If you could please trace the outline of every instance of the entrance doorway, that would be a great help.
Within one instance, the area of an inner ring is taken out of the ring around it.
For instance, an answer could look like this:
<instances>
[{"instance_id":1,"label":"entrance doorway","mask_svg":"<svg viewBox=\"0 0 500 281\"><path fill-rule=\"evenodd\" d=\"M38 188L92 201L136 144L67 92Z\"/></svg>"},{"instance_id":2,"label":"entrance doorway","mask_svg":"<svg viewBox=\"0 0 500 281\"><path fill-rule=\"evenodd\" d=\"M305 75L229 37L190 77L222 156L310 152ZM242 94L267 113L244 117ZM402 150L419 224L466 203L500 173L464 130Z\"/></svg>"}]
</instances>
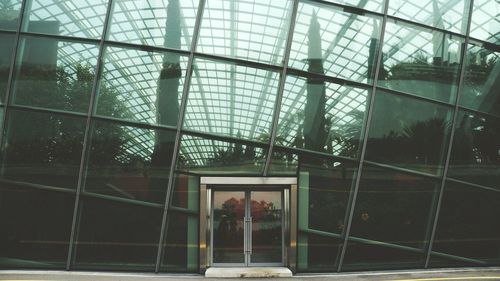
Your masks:
<instances>
[{"instance_id":1,"label":"entrance doorway","mask_svg":"<svg viewBox=\"0 0 500 281\"><path fill-rule=\"evenodd\" d=\"M296 199L297 187L296 178L215 177L202 177L200 181L200 271L204 272L209 267L287 267L294 271L296 256Z\"/></svg>"},{"instance_id":2,"label":"entrance doorway","mask_svg":"<svg viewBox=\"0 0 500 281\"><path fill-rule=\"evenodd\" d=\"M212 213L211 218L212 262L213 266L283 266L284 245L283 218L283 190L266 190L262 191L248 190L235 191L231 190L222 190L212 189Z\"/></svg>"}]
</instances>

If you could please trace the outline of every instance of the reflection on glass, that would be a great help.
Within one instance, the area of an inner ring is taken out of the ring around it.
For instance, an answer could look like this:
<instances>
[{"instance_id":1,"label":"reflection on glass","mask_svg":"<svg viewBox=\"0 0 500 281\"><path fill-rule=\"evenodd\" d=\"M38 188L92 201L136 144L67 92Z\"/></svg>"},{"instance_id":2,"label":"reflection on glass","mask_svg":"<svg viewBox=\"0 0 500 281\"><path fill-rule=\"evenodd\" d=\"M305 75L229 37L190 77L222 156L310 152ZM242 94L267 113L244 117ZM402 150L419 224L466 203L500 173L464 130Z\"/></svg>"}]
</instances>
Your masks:
<instances>
[{"instance_id":1,"label":"reflection on glass","mask_svg":"<svg viewBox=\"0 0 500 281\"><path fill-rule=\"evenodd\" d=\"M475 38L490 42L490 43L499 44L500 36L500 26L498 21L498 17L500 10L500 4L498 1L484 0L474 0L472 19L470 30L470 35Z\"/></svg>"},{"instance_id":2,"label":"reflection on glass","mask_svg":"<svg viewBox=\"0 0 500 281\"><path fill-rule=\"evenodd\" d=\"M199 206L199 177L195 176L176 173L174 176L174 183L172 196L171 201L171 206L179 207L193 211L198 212Z\"/></svg>"},{"instance_id":3,"label":"reflection on glass","mask_svg":"<svg viewBox=\"0 0 500 281\"><path fill-rule=\"evenodd\" d=\"M31 9L26 9L23 26L23 30L32 32L56 35L72 36L97 39L102 36L108 0L80 0L72 1L50 0L31 0Z\"/></svg>"},{"instance_id":4,"label":"reflection on glass","mask_svg":"<svg viewBox=\"0 0 500 281\"><path fill-rule=\"evenodd\" d=\"M268 173L270 176L281 175L295 176L297 174L298 162L298 156L297 154L275 146L273 149L273 152Z\"/></svg>"},{"instance_id":5,"label":"reflection on glass","mask_svg":"<svg viewBox=\"0 0 500 281\"><path fill-rule=\"evenodd\" d=\"M266 156L266 152L263 148L235 143L226 142L185 135L181 139L180 155L177 161L178 169L194 173L207 174L218 174L222 173L237 174L261 174Z\"/></svg>"},{"instance_id":6,"label":"reflection on glass","mask_svg":"<svg viewBox=\"0 0 500 281\"><path fill-rule=\"evenodd\" d=\"M466 60L464 81L460 101L462 106L499 116L500 116L500 52L496 52L486 47L477 45L469 44Z\"/></svg>"},{"instance_id":7,"label":"reflection on glass","mask_svg":"<svg viewBox=\"0 0 500 281\"><path fill-rule=\"evenodd\" d=\"M461 110L457 116L455 133L449 170L447 176L499 189L500 175L500 121L496 118L484 116L467 112Z\"/></svg>"},{"instance_id":8,"label":"reflection on glass","mask_svg":"<svg viewBox=\"0 0 500 281\"><path fill-rule=\"evenodd\" d=\"M455 99L460 68L460 56L463 39L449 34L406 24L388 21L386 28L383 50L383 75L379 78L378 85L392 89L424 97L449 103L453 103Z\"/></svg>"},{"instance_id":9,"label":"reflection on glass","mask_svg":"<svg viewBox=\"0 0 500 281\"><path fill-rule=\"evenodd\" d=\"M436 174L441 172L445 155L449 134L452 112L448 107L388 93L378 90L376 97L372 122L368 138L366 158L368 160Z\"/></svg>"},{"instance_id":10,"label":"reflection on glass","mask_svg":"<svg viewBox=\"0 0 500 281\"><path fill-rule=\"evenodd\" d=\"M166 1L154 0L122 0L114 2L111 18L111 24L108 36L110 40L130 43L179 49L190 49L192 36L194 28L198 6L198 0L170 0Z\"/></svg>"},{"instance_id":11,"label":"reflection on glass","mask_svg":"<svg viewBox=\"0 0 500 281\"><path fill-rule=\"evenodd\" d=\"M5 95L7 91L7 84L9 76L11 65L11 61L14 44L15 37L11 35L5 34L0 34L0 102L3 103L5 99ZM1 26L1 20L0 23Z\"/></svg>"},{"instance_id":12,"label":"reflection on glass","mask_svg":"<svg viewBox=\"0 0 500 281\"><path fill-rule=\"evenodd\" d=\"M425 255L424 250L407 248L395 247L391 245L382 245L379 243L360 243L349 241L347 246L345 258L342 267L342 271L372 270L389 269L422 268L423 268L425 261Z\"/></svg>"},{"instance_id":13,"label":"reflection on glass","mask_svg":"<svg viewBox=\"0 0 500 281\"><path fill-rule=\"evenodd\" d=\"M288 76L286 81L275 145L305 149L353 158L357 158L359 153L359 146L364 120L367 100L369 91L361 88L357 88L319 81L312 78L305 78L293 76Z\"/></svg>"},{"instance_id":14,"label":"reflection on glass","mask_svg":"<svg viewBox=\"0 0 500 281\"><path fill-rule=\"evenodd\" d=\"M137 271L141 270L153 271L156 259L160 232L163 209L122 202L115 202L107 200L90 198L84 198L81 203L79 232L76 244L74 269L93 269L124 270Z\"/></svg>"},{"instance_id":15,"label":"reflection on glass","mask_svg":"<svg viewBox=\"0 0 500 281\"><path fill-rule=\"evenodd\" d=\"M278 85L278 73L265 70L214 61L196 59L194 66L194 70L184 123L184 129L192 130L253 140L268 143Z\"/></svg>"},{"instance_id":16,"label":"reflection on glass","mask_svg":"<svg viewBox=\"0 0 500 281\"><path fill-rule=\"evenodd\" d=\"M477 264L488 265L497 265L500 260L500 221L497 216L500 212L500 192L463 185L450 182L446 182L436 233L436 237L433 246L433 252L443 253L453 256L459 256L457 260L460 261L461 256L472 260L469 263L473 261ZM462 258L461 266L464 263Z\"/></svg>"},{"instance_id":17,"label":"reflection on glass","mask_svg":"<svg viewBox=\"0 0 500 281\"><path fill-rule=\"evenodd\" d=\"M299 270L302 272L333 272L337 270L338 257L343 241L337 238L313 234L299 233L298 238L298 261L297 265Z\"/></svg>"},{"instance_id":18,"label":"reflection on glass","mask_svg":"<svg viewBox=\"0 0 500 281\"><path fill-rule=\"evenodd\" d=\"M321 73L331 76L340 77L365 83L373 78L380 36L380 20L375 17L349 13L333 6L305 1L299 3L298 12L290 55L289 66L295 68L312 72L317 72L310 64L316 60L321 61L324 69Z\"/></svg>"},{"instance_id":19,"label":"reflection on glass","mask_svg":"<svg viewBox=\"0 0 500 281\"><path fill-rule=\"evenodd\" d=\"M19 15L21 6L21 0L5 0L0 2L0 30L16 30L18 26ZM1 47L0 50L3 51Z\"/></svg>"},{"instance_id":20,"label":"reflection on glass","mask_svg":"<svg viewBox=\"0 0 500 281\"><path fill-rule=\"evenodd\" d=\"M389 1L389 9L388 14L393 15L397 17L406 19L441 29L465 34L466 30L469 11L469 1L461 0L452 1L446 0L424 0L420 1L402 0L398 0L394 1Z\"/></svg>"},{"instance_id":21,"label":"reflection on glass","mask_svg":"<svg viewBox=\"0 0 500 281\"><path fill-rule=\"evenodd\" d=\"M239 58L273 64L283 64L282 60L288 32L291 15L292 0L276 0L272 1L264 0L244 0L240 1L224 0L207 0L205 6L197 48L199 52Z\"/></svg>"},{"instance_id":22,"label":"reflection on glass","mask_svg":"<svg viewBox=\"0 0 500 281\"><path fill-rule=\"evenodd\" d=\"M244 228L245 206L245 192L219 192L215 191L213 194L213 219L212 223L213 227L213 263L245 263L244 248Z\"/></svg>"},{"instance_id":23,"label":"reflection on glass","mask_svg":"<svg viewBox=\"0 0 500 281\"><path fill-rule=\"evenodd\" d=\"M347 162L343 162L333 159L329 159L311 155L301 154L299 158L300 165L299 176L301 180L299 186L299 198L301 198L299 204L299 228L305 230L310 229L339 234L343 233L345 217L349 196L355 173L355 164Z\"/></svg>"},{"instance_id":24,"label":"reflection on glass","mask_svg":"<svg viewBox=\"0 0 500 281\"><path fill-rule=\"evenodd\" d=\"M422 249L426 246L427 235L430 230L431 222L430 217L438 194L439 181L367 166L364 167L353 216L351 235L376 241Z\"/></svg>"},{"instance_id":25,"label":"reflection on glass","mask_svg":"<svg viewBox=\"0 0 500 281\"><path fill-rule=\"evenodd\" d=\"M4 269L21 268L51 268L61 270L65 269L68 252L68 244L70 237L71 225L75 200L73 195L57 192L40 190L1 183L0 188L0 268Z\"/></svg>"},{"instance_id":26,"label":"reflection on glass","mask_svg":"<svg viewBox=\"0 0 500 281\"><path fill-rule=\"evenodd\" d=\"M252 239L251 240L252 245L251 262L254 263L282 263L283 248L282 213L282 195L281 191L273 191L257 192L255 191L250 193L250 215L252 219L251 230Z\"/></svg>"},{"instance_id":27,"label":"reflection on glass","mask_svg":"<svg viewBox=\"0 0 500 281\"><path fill-rule=\"evenodd\" d=\"M166 233L166 241L163 246L163 258L162 260L161 271L172 272L189 272L198 273L199 267L198 251L199 247L198 236L199 235L198 228L199 215L188 215L179 213L175 213L170 209L169 214L168 223Z\"/></svg>"},{"instance_id":28,"label":"reflection on glass","mask_svg":"<svg viewBox=\"0 0 500 281\"><path fill-rule=\"evenodd\" d=\"M91 149L88 158L85 186L86 191L144 201L150 201L163 204L165 191L167 187L175 137L175 132L160 130L150 130L126 126L122 126L109 122L100 121L93 124Z\"/></svg>"},{"instance_id":29,"label":"reflection on glass","mask_svg":"<svg viewBox=\"0 0 500 281\"><path fill-rule=\"evenodd\" d=\"M95 67L97 62L98 46L89 44L73 43L54 39L30 37L22 37L20 49L23 51L18 53L13 88L13 103L23 105L51 108L67 111L88 112L90 97L93 87ZM112 91L109 87L105 87L102 91Z\"/></svg>"},{"instance_id":30,"label":"reflection on glass","mask_svg":"<svg viewBox=\"0 0 500 281\"><path fill-rule=\"evenodd\" d=\"M161 53L149 52L133 49L125 49L114 47L107 47L105 55L105 60L100 90L98 94L97 114L117 118L162 125L176 126L178 122L179 105L182 94L184 72L186 68L187 58L178 54L166 52Z\"/></svg>"},{"instance_id":31,"label":"reflection on glass","mask_svg":"<svg viewBox=\"0 0 500 281\"><path fill-rule=\"evenodd\" d=\"M7 127L2 150L2 177L8 179L72 189L76 189L85 128L85 119L49 113L37 113L26 111L11 110L7 114Z\"/></svg>"},{"instance_id":32,"label":"reflection on glass","mask_svg":"<svg viewBox=\"0 0 500 281\"><path fill-rule=\"evenodd\" d=\"M371 11L382 12L383 8L384 0L325 0L328 2L336 3L359 8L364 9Z\"/></svg>"}]
</instances>

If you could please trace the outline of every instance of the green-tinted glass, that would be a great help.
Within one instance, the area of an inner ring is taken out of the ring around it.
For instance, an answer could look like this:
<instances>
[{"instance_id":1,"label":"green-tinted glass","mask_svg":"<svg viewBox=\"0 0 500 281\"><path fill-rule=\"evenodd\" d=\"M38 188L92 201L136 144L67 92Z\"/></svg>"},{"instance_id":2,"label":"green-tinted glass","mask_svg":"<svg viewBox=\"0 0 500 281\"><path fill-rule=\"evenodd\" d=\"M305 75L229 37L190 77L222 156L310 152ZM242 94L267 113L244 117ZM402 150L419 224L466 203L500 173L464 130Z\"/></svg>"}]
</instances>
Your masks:
<instances>
[{"instance_id":1,"label":"green-tinted glass","mask_svg":"<svg viewBox=\"0 0 500 281\"><path fill-rule=\"evenodd\" d=\"M304 232L299 232L298 236L297 251L297 269L301 272L333 272L337 271L338 263L338 259L343 241L339 238Z\"/></svg>"},{"instance_id":2,"label":"green-tinted glass","mask_svg":"<svg viewBox=\"0 0 500 281\"><path fill-rule=\"evenodd\" d=\"M307 78L292 76L288 76L285 85L275 145L306 149L314 151L353 158L357 158L359 154L359 147L363 126L369 90L331 83L312 77Z\"/></svg>"},{"instance_id":3,"label":"green-tinted glass","mask_svg":"<svg viewBox=\"0 0 500 281\"><path fill-rule=\"evenodd\" d=\"M81 203L79 231L75 251L74 269L80 269L134 271L154 271L162 218L163 208L157 208L134 203L123 202L92 198L85 198Z\"/></svg>"},{"instance_id":4,"label":"green-tinted glass","mask_svg":"<svg viewBox=\"0 0 500 281\"><path fill-rule=\"evenodd\" d=\"M457 116L455 132L449 169L447 176L449 177L487 186L500 190L500 156L499 152L500 140L500 120L489 116L472 113L461 110Z\"/></svg>"},{"instance_id":5,"label":"green-tinted glass","mask_svg":"<svg viewBox=\"0 0 500 281\"><path fill-rule=\"evenodd\" d=\"M363 171L352 221L351 235L356 237L393 244L415 248L423 249L427 238L427 234L430 229L431 222L430 217L437 199L439 181L430 179L373 167L366 165Z\"/></svg>"},{"instance_id":6,"label":"green-tinted glass","mask_svg":"<svg viewBox=\"0 0 500 281\"><path fill-rule=\"evenodd\" d=\"M89 102L94 83L94 76L98 53L98 46L91 44L85 44L62 41L54 39L26 36L20 41L22 51L18 52L16 64L15 81L11 90L13 92L12 103L20 105L34 106L76 112L87 112L89 108Z\"/></svg>"},{"instance_id":7,"label":"green-tinted glass","mask_svg":"<svg viewBox=\"0 0 500 281\"><path fill-rule=\"evenodd\" d=\"M85 127L85 118L73 117L51 113L37 113L28 111L12 110L7 113L6 135L4 135L2 159L2 177L8 179L71 189L76 189L79 174Z\"/></svg>"},{"instance_id":8,"label":"green-tinted glass","mask_svg":"<svg viewBox=\"0 0 500 281\"><path fill-rule=\"evenodd\" d=\"M442 32L397 22L387 21L383 50L384 54L382 73L379 78L378 85L388 88L435 100L453 104L455 100L460 69L460 57L463 38Z\"/></svg>"},{"instance_id":9,"label":"green-tinted glass","mask_svg":"<svg viewBox=\"0 0 500 281\"><path fill-rule=\"evenodd\" d=\"M19 17L21 6L21 0L5 0L0 3L0 30L16 30L18 26ZM4 51L1 48L0 50Z\"/></svg>"},{"instance_id":10,"label":"green-tinted glass","mask_svg":"<svg viewBox=\"0 0 500 281\"><path fill-rule=\"evenodd\" d=\"M385 0L325 0L328 2L336 3L353 7L369 10L369 11L382 12L384 5Z\"/></svg>"},{"instance_id":11,"label":"green-tinted glass","mask_svg":"<svg viewBox=\"0 0 500 281\"><path fill-rule=\"evenodd\" d=\"M268 142L270 137L270 131L278 85L278 73L270 71L216 61L197 59L194 65L194 69L183 128L206 133L229 136L263 142Z\"/></svg>"},{"instance_id":12,"label":"green-tinted glass","mask_svg":"<svg viewBox=\"0 0 500 281\"><path fill-rule=\"evenodd\" d=\"M446 182L436 233L436 237L433 246L434 256L438 257L442 254L449 255L448 260L460 261L460 265L496 265L500 260L500 223L497 216L500 212L500 192L492 190L484 189L450 182ZM447 267L454 264L446 262ZM435 264L439 264L438 260Z\"/></svg>"},{"instance_id":13,"label":"green-tinted glass","mask_svg":"<svg viewBox=\"0 0 500 281\"><path fill-rule=\"evenodd\" d=\"M474 0L472 19L470 29L470 35L475 38L483 40L495 44L499 45L499 38L500 26L498 23L498 14L500 10L500 4L498 1L484 0Z\"/></svg>"},{"instance_id":14,"label":"green-tinted glass","mask_svg":"<svg viewBox=\"0 0 500 281\"><path fill-rule=\"evenodd\" d=\"M177 170L201 174L241 174L246 175L250 174L257 175L261 174L264 164L266 156L266 149L261 147L244 144L214 140L207 138L196 137L185 135L181 139L180 155L177 161Z\"/></svg>"},{"instance_id":15,"label":"green-tinted glass","mask_svg":"<svg viewBox=\"0 0 500 281\"><path fill-rule=\"evenodd\" d=\"M14 46L15 41L15 37L13 35L0 33L0 100L2 104L5 99L5 95L7 91L7 85L11 67L12 54Z\"/></svg>"},{"instance_id":16,"label":"green-tinted glass","mask_svg":"<svg viewBox=\"0 0 500 281\"><path fill-rule=\"evenodd\" d=\"M95 121L92 127L92 141L87 163L85 191L126 198L136 200L153 202L162 204L165 199L165 192L167 187L174 146L175 132L163 130L151 130L128 126L119 125L111 122Z\"/></svg>"},{"instance_id":17,"label":"green-tinted glass","mask_svg":"<svg viewBox=\"0 0 500 281\"><path fill-rule=\"evenodd\" d=\"M77 0L71 1L49 0L25 0L30 2L30 9L26 9L23 24L23 30L26 31L38 33L97 39L101 37L103 32L108 0Z\"/></svg>"},{"instance_id":18,"label":"green-tinted glass","mask_svg":"<svg viewBox=\"0 0 500 281\"><path fill-rule=\"evenodd\" d=\"M239 58L273 64L281 65L288 33L292 9L292 0L276 0L272 1L264 0L255 1L251 0L234 1L226 0L207 0L205 6L197 48L199 52Z\"/></svg>"},{"instance_id":19,"label":"green-tinted glass","mask_svg":"<svg viewBox=\"0 0 500 281\"><path fill-rule=\"evenodd\" d=\"M429 173L438 174L442 172L448 142L452 110L446 106L434 104L409 97L405 97L387 93L379 90L376 96L373 114L366 151L366 160L378 162Z\"/></svg>"},{"instance_id":20,"label":"green-tinted glass","mask_svg":"<svg viewBox=\"0 0 500 281\"><path fill-rule=\"evenodd\" d=\"M199 261L198 254L199 244L198 239L199 233L198 228L199 216L180 213L170 210L169 212L167 229L166 234L166 240L163 246L163 253L164 253L160 270L167 272L187 272L198 273L199 267Z\"/></svg>"},{"instance_id":21,"label":"green-tinted glass","mask_svg":"<svg viewBox=\"0 0 500 281\"><path fill-rule=\"evenodd\" d=\"M469 1L463 0L452 1L444 0L424 0L420 1L402 0L396 1L389 1L389 9L388 14L401 18L417 22L417 23L432 26L444 30L465 34L467 25L469 10Z\"/></svg>"},{"instance_id":22,"label":"green-tinted glass","mask_svg":"<svg viewBox=\"0 0 500 281\"><path fill-rule=\"evenodd\" d=\"M375 73L377 53L380 43L380 29L381 21L378 17L362 15L345 12L341 9L334 6L305 1L299 4L297 17L290 54L289 66L295 68L321 74L362 82L371 81Z\"/></svg>"},{"instance_id":23,"label":"green-tinted glass","mask_svg":"<svg viewBox=\"0 0 500 281\"><path fill-rule=\"evenodd\" d=\"M120 0L115 2L111 17L111 24L108 35L109 39L115 41L154 46L178 49L190 49L198 6L198 0L176 0L160 1L138 0Z\"/></svg>"},{"instance_id":24,"label":"green-tinted glass","mask_svg":"<svg viewBox=\"0 0 500 281\"><path fill-rule=\"evenodd\" d=\"M0 225L2 225L0 233L0 269L11 269L15 268L24 269L32 268L65 270L66 266L75 199L73 194L42 190L4 183L0 183Z\"/></svg>"},{"instance_id":25,"label":"green-tinted glass","mask_svg":"<svg viewBox=\"0 0 500 281\"><path fill-rule=\"evenodd\" d=\"M494 51L490 48L476 44L469 44L466 59L464 81L460 99L460 105L468 108L495 115L500 117L500 52Z\"/></svg>"},{"instance_id":26,"label":"green-tinted glass","mask_svg":"<svg viewBox=\"0 0 500 281\"><path fill-rule=\"evenodd\" d=\"M115 47L107 47L105 57L104 68L100 83L96 113L100 115L148 123L174 126L178 125L179 105L182 94L187 58L176 53L164 52L149 52L133 49L126 49Z\"/></svg>"}]
</instances>

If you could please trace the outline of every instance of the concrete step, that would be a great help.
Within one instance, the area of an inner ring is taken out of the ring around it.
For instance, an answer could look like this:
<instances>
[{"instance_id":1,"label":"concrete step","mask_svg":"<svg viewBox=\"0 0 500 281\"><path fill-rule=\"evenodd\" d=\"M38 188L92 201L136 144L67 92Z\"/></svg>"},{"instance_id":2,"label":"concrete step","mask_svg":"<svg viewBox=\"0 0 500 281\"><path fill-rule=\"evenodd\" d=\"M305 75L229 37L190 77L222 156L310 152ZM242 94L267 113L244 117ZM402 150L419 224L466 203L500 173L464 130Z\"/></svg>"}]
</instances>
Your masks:
<instances>
[{"instance_id":1,"label":"concrete step","mask_svg":"<svg viewBox=\"0 0 500 281\"><path fill-rule=\"evenodd\" d=\"M292 273L289 268L283 267L209 267L205 273L205 277L214 278L259 278L266 277L270 278L281 277L292 277Z\"/></svg>"}]
</instances>

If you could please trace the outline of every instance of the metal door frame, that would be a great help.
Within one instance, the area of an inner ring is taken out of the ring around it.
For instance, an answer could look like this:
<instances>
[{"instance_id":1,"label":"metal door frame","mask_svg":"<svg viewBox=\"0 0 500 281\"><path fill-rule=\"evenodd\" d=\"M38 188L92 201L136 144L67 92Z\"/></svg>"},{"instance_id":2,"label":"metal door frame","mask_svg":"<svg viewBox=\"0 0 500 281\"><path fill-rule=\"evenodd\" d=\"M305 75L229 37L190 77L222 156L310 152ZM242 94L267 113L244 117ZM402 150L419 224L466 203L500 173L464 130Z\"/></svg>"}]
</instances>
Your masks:
<instances>
[{"instance_id":1,"label":"metal door frame","mask_svg":"<svg viewBox=\"0 0 500 281\"><path fill-rule=\"evenodd\" d=\"M296 255L297 213L297 179L288 177L201 177L200 182L200 272L204 272L209 267L214 265L212 259L212 248L213 242L212 238L213 218L212 210L213 198L213 190L241 191L245 191L245 200L250 197L250 191L274 191L281 190L282 198L282 249L283 253L282 260L282 264L270 263L248 263L245 256L245 264L215 264L215 266L256 266L274 266L279 265L289 267L294 273L296 270ZM250 203L246 203L245 210Z\"/></svg>"}]
</instances>

